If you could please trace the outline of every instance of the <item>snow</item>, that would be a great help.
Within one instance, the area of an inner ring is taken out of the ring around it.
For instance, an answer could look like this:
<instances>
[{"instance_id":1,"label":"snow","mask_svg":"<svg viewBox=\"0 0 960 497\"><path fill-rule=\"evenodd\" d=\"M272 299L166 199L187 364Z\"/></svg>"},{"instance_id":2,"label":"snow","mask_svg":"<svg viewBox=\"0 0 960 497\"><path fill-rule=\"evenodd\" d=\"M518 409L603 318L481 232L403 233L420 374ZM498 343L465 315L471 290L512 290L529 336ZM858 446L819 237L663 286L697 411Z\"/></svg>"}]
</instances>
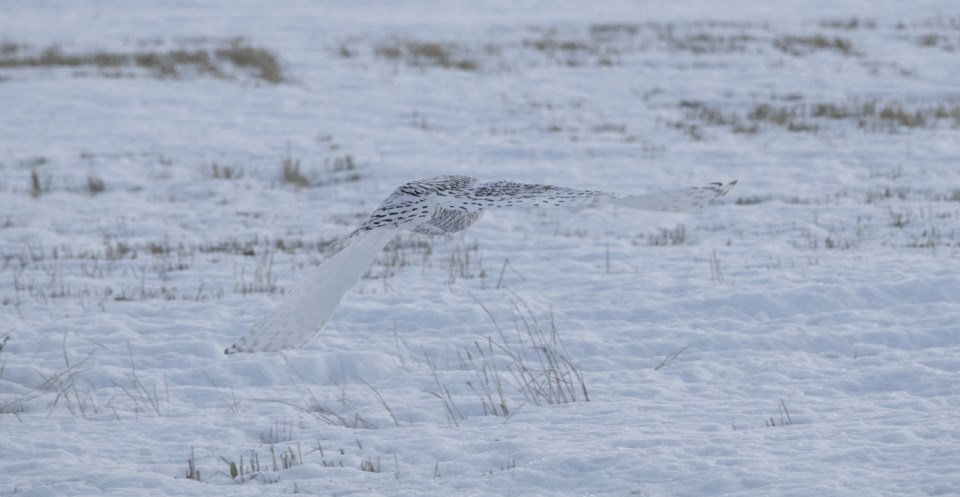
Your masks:
<instances>
[{"instance_id":1,"label":"snow","mask_svg":"<svg viewBox=\"0 0 960 497\"><path fill-rule=\"evenodd\" d=\"M0 59L35 56L52 45L69 55L223 49L235 40L276 54L284 73L279 85L217 58L220 78L183 65L175 77L156 77L146 67L0 67L0 493L22 495L641 495L959 495L960 485L960 146L955 49L960 46L958 21L943 2L501 2L211 2L90 2L8 2L0 21ZM497 210L457 237L400 236L345 299L319 337L298 351L225 356L222 351L293 289L392 189L404 182L442 173L640 194L738 178L738 186L723 200L694 215L644 213L608 205L578 210ZM540 372L537 350L557 352L569 402L535 402L515 372ZM477 69L463 70L404 53L412 43L432 43ZM282 161L298 161L311 186L299 187L283 181ZM805 38L801 56L776 48L787 36ZM845 117L813 115L817 104L849 112ZM781 116L752 119L764 104ZM865 103L898 115L863 114ZM104 191L91 194L89 179L102 179ZM190 459L200 479L187 479ZM829 44L849 40L851 52ZM230 461L245 471L231 478Z\"/></svg>"}]
</instances>

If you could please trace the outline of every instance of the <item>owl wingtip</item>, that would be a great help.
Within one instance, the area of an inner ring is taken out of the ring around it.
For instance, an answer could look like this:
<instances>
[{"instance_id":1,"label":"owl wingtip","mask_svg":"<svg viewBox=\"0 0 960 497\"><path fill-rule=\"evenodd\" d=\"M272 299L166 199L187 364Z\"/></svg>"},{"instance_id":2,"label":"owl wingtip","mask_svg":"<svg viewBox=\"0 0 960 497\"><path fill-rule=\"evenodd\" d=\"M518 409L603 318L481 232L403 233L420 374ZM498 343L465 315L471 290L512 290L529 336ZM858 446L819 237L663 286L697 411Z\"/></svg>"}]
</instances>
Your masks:
<instances>
[{"instance_id":1,"label":"owl wingtip","mask_svg":"<svg viewBox=\"0 0 960 497\"><path fill-rule=\"evenodd\" d=\"M729 192L739 181L735 179L724 184L722 183L716 183L718 186L716 190L719 192L719 196L722 196Z\"/></svg>"}]
</instances>

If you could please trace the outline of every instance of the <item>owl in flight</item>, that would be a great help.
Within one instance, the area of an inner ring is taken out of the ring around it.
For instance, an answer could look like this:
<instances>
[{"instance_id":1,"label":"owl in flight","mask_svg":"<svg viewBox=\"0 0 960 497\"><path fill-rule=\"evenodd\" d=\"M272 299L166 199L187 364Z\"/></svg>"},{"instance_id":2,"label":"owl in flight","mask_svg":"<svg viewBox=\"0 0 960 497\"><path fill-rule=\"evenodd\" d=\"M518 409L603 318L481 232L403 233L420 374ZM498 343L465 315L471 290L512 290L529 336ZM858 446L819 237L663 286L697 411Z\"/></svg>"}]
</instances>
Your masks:
<instances>
[{"instance_id":1,"label":"owl in flight","mask_svg":"<svg viewBox=\"0 0 960 497\"><path fill-rule=\"evenodd\" d=\"M631 195L507 181L480 182L468 176L440 176L433 178L411 182L397 188L358 228L342 241L344 246L340 251L314 269L310 277L284 299L272 312L255 323L248 333L226 349L225 353L276 351L300 347L316 336L335 310L345 293L354 286L389 241L403 229L432 236L461 232L480 219L486 210L508 207L578 207L603 202L639 209L672 212L692 212L703 207L713 200L726 194L737 182L711 183L705 186L640 195Z\"/></svg>"}]
</instances>

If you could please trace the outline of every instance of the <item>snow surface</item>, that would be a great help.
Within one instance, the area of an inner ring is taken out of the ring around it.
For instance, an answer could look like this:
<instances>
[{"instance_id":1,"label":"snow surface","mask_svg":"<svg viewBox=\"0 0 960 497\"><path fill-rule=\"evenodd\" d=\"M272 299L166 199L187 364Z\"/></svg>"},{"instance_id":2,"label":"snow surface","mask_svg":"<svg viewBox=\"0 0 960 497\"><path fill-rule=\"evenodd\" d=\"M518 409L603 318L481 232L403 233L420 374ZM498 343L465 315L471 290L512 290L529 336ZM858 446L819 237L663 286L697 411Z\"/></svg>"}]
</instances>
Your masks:
<instances>
[{"instance_id":1,"label":"snow surface","mask_svg":"<svg viewBox=\"0 0 960 497\"><path fill-rule=\"evenodd\" d=\"M279 57L286 81L274 86L238 69L224 77L188 73L160 79L133 67L118 74L92 67L0 67L0 494L29 495L711 495L960 495L960 64L960 21L950 1L677 2L352 2L131 2L127 1L5 2L0 13L0 42L38 51L57 44L64 53L121 52L219 46L238 37ZM493 212L460 237L401 236L345 300L319 338L300 351L226 356L221 351L270 309L398 184L442 173L638 193L738 179L740 184L722 202L694 215L641 213L608 205L576 211L521 210ZM536 404L511 372L519 357L536 358L527 330L546 332L543 345L570 361L560 370L581 373L590 401ZM463 70L382 50L431 41L477 67ZM814 116L816 103L862 108L865 101L904 111L903 118ZM788 124L760 118L754 130L737 129L760 104L803 111ZM481 381L500 379L509 416L493 415ZM282 180L283 158L297 159L313 186L299 188ZM256 456L260 472L230 477L230 461L248 469ZM92 196L87 179L101 179L105 190ZM213 163L240 177L215 178ZM200 479L186 479L189 459Z\"/></svg>"}]
</instances>

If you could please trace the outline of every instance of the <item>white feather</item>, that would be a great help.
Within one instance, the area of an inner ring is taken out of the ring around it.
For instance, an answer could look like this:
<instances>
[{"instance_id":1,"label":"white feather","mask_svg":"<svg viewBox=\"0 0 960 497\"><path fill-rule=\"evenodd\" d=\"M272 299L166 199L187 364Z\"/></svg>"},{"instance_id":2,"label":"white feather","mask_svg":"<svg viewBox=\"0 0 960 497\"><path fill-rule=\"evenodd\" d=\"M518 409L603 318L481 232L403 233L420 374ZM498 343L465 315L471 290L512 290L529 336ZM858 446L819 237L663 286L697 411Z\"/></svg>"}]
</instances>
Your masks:
<instances>
[{"instance_id":1,"label":"white feather","mask_svg":"<svg viewBox=\"0 0 960 497\"><path fill-rule=\"evenodd\" d=\"M671 212L690 213L703 208L713 200L726 194L732 187L736 185L737 181L733 181L725 184L715 183L702 187L693 187L677 190L658 192L642 195L619 195L609 201L614 204L637 209Z\"/></svg>"},{"instance_id":2,"label":"white feather","mask_svg":"<svg viewBox=\"0 0 960 497\"><path fill-rule=\"evenodd\" d=\"M352 288L398 230L394 229L382 229L359 232L351 238L348 244L332 257L315 268L309 278L290 294L269 314L258 321L246 334L227 349L225 353L274 351L300 347L316 336L335 311L344 295Z\"/></svg>"}]
</instances>

